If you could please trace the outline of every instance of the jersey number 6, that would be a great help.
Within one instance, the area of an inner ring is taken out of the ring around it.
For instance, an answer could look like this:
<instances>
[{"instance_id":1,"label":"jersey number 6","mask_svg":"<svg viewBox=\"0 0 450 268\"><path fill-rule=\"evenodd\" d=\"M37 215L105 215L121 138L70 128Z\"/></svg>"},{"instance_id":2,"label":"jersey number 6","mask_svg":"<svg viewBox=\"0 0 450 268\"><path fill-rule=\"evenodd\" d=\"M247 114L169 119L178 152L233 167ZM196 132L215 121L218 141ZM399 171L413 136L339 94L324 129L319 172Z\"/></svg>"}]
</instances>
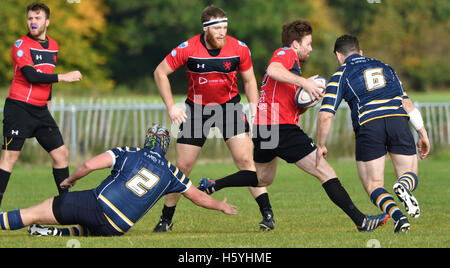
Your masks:
<instances>
[{"instance_id":1,"label":"jersey number 6","mask_svg":"<svg viewBox=\"0 0 450 268\"><path fill-rule=\"evenodd\" d=\"M157 184L160 178L159 177L148 170L144 168L142 168L137 174L126 183L126 187L132 191L134 193L140 197L147 193L147 192Z\"/></svg>"},{"instance_id":2,"label":"jersey number 6","mask_svg":"<svg viewBox=\"0 0 450 268\"><path fill-rule=\"evenodd\" d=\"M364 77L367 90L370 91L381 88L385 87L386 82L385 78L383 74L383 69L381 68L373 68L371 69L366 69L364 72Z\"/></svg>"}]
</instances>

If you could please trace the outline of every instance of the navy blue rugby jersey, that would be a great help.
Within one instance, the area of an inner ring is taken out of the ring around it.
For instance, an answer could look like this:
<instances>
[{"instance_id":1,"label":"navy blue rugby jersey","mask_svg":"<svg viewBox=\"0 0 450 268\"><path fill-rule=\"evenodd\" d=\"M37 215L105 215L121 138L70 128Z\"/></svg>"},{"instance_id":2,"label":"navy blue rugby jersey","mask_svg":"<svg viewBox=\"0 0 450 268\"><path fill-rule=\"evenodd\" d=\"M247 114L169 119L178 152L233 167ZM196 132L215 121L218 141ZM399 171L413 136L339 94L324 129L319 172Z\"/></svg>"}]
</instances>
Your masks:
<instances>
[{"instance_id":1,"label":"navy blue rugby jersey","mask_svg":"<svg viewBox=\"0 0 450 268\"><path fill-rule=\"evenodd\" d=\"M154 151L144 148L136 148L123 146L115 148L108 151L114 159L111 173L98 187L93 190L103 210L106 217L112 226L120 232L125 232L131 228L163 195L174 192L183 193L188 190L192 183L182 172L168 161L164 156L163 152L157 146Z\"/></svg>"},{"instance_id":2,"label":"navy blue rugby jersey","mask_svg":"<svg viewBox=\"0 0 450 268\"><path fill-rule=\"evenodd\" d=\"M402 105L402 98L408 98L406 93L403 89L400 81L392 67L378 60L364 57L357 54L353 54L346 59L344 64L334 73L327 84L326 93L322 101L320 111L326 111L335 114L343 98L347 102L351 110L351 116L354 129L372 120L385 117L394 116L408 116Z\"/></svg>"}]
</instances>

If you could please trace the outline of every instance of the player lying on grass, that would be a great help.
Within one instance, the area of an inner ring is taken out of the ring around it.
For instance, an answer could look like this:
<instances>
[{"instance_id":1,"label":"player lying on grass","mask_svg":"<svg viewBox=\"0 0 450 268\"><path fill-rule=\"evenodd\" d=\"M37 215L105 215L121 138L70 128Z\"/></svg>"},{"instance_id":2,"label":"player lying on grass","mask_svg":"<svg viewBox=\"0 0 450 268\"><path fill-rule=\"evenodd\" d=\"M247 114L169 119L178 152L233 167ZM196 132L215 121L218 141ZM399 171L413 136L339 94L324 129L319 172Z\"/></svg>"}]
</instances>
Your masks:
<instances>
[{"instance_id":1,"label":"player lying on grass","mask_svg":"<svg viewBox=\"0 0 450 268\"><path fill-rule=\"evenodd\" d=\"M163 195L176 192L180 193L197 205L202 207L221 211L226 214L233 215L237 214L236 207L226 203L226 199L220 202L191 186L191 181L176 167L165 158L170 142L169 131L164 127L153 125L147 132L144 148L118 147L97 156L79 166L74 173L62 182L60 186L65 189L73 187L76 181L96 170L112 167L111 174L96 188L90 190L70 192L47 200L38 205L24 209L11 211L0 214L0 230L16 230L31 225L28 230L31 235L44 236L120 236L131 228ZM41 226L37 224L64 225L78 225L70 228L61 228Z\"/></svg>"}]
</instances>

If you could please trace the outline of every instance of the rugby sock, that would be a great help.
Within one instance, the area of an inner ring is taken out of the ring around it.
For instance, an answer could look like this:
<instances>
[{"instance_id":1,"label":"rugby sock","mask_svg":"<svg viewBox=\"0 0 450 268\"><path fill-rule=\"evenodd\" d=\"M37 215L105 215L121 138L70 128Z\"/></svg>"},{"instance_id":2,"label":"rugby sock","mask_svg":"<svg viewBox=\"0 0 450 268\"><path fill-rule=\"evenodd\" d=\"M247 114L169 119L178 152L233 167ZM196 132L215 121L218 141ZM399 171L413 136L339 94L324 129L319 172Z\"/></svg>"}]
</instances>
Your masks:
<instances>
[{"instance_id":1,"label":"rugby sock","mask_svg":"<svg viewBox=\"0 0 450 268\"><path fill-rule=\"evenodd\" d=\"M61 182L68 177L69 177L69 167L65 167L67 168L56 169L58 168L53 168L53 173L54 179L60 195L69 191L69 189L61 189L59 185L60 185Z\"/></svg>"},{"instance_id":2,"label":"rugby sock","mask_svg":"<svg viewBox=\"0 0 450 268\"><path fill-rule=\"evenodd\" d=\"M382 211L386 213L396 221L397 221L404 215L398 207L394 201L394 199L385 189L380 187L376 189L371 193L370 197L372 202Z\"/></svg>"},{"instance_id":3,"label":"rugby sock","mask_svg":"<svg viewBox=\"0 0 450 268\"><path fill-rule=\"evenodd\" d=\"M162 218L170 220L172 220L173 216L175 212L176 206L170 207L169 207L165 205L164 206L162 210Z\"/></svg>"},{"instance_id":4,"label":"rugby sock","mask_svg":"<svg viewBox=\"0 0 450 268\"><path fill-rule=\"evenodd\" d=\"M21 219L20 210L13 210L15 211L11 211L0 214L0 230L17 230L25 227Z\"/></svg>"},{"instance_id":5,"label":"rugby sock","mask_svg":"<svg viewBox=\"0 0 450 268\"><path fill-rule=\"evenodd\" d=\"M255 198L255 200L258 204L260 209L261 214L264 216L264 212L266 211L270 211L273 218L273 213L272 208L270 202L268 193L264 193Z\"/></svg>"},{"instance_id":6,"label":"rugby sock","mask_svg":"<svg viewBox=\"0 0 450 268\"><path fill-rule=\"evenodd\" d=\"M412 172L407 172L398 178L398 182L400 183L407 189L411 192L412 192L417 188L418 182L418 178L416 174Z\"/></svg>"},{"instance_id":7,"label":"rugby sock","mask_svg":"<svg viewBox=\"0 0 450 268\"><path fill-rule=\"evenodd\" d=\"M89 230L81 225L75 225L75 226L64 228L57 228L58 230L58 235L61 236L89 236Z\"/></svg>"},{"instance_id":8,"label":"rugby sock","mask_svg":"<svg viewBox=\"0 0 450 268\"><path fill-rule=\"evenodd\" d=\"M240 171L215 181L214 190L217 191L223 188L230 187L245 187L243 186L251 187L255 187L259 184L258 179L255 171L245 170L240 170Z\"/></svg>"},{"instance_id":9,"label":"rugby sock","mask_svg":"<svg viewBox=\"0 0 450 268\"><path fill-rule=\"evenodd\" d=\"M11 173L6 171L2 169L0 169L0 204L1 206L2 199L6 189L8 183L10 178Z\"/></svg>"},{"instance_id":10,"label":"rugby sock","mask_svg":"<svg viewBox=\"0 0 450 268\"><path fill-rule=\"evenodd\" d=\"M341 184L337 177L329 180L322 184L322 186L326 192L329 198L349 216L355 224L357 226L362 226L366 216L356 207L348 194L345 189Z\"/></svg>"}]
</instances>

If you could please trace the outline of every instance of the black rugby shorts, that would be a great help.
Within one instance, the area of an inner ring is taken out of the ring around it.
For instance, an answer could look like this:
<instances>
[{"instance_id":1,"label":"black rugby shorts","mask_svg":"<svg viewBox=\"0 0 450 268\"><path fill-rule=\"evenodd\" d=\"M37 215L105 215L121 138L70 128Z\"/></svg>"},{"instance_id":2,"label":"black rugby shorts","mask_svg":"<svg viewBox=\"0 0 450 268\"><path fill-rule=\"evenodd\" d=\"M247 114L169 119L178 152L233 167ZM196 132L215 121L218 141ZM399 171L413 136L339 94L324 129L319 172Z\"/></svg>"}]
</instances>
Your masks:
<instances>
[{"instance_id":1,"label":"black rugby shorts","mask_svg":"<svg viewBox=\"0 0 450 268\"><path fill-rule=\"evenodd\" d=\"M20 151L22 148L26 138L36 137L37 140L44 149L49 152L65 144L58 126L47 107L48 106L36 106L23 102L6 98L4 109L3 130L3 136L4 136L2 149L9 150Z\"/></svg>"},{"instance_id":2,"label":"black rugby shorts","mask_svg":"<svg viewBox=\"0 0 450 268\"><path fill-rule=\"evenodd\" d=\"M225 104L215 105L201 105L195 104L189 99L186 100L186 111L187 117L186 122L180 125L179 131L177 139L177 143L194 145L195 146L202 147L205 143L211 127L217 127L221 132L225 142L236 135L249 132L249 125L245 114L243 110L243 106L240 102L240 95L238 95Z\"/></svg>"},{"instance_id":3,"label":"black rugby shorts","mask_svg":"<svg viewBox=\"0 0 450 268\"><path fill-rule=\"evenodd\" d=\"M295 163L311 153L317 148L312 139L297 125L292 125L287 124L283 125L274 125L270 126L262 125L255 125L253 129L254 157L254 161L258 163L266 163L272 161L275 157L279 157L289 163Z\"/></svg>"}]
</instances>

